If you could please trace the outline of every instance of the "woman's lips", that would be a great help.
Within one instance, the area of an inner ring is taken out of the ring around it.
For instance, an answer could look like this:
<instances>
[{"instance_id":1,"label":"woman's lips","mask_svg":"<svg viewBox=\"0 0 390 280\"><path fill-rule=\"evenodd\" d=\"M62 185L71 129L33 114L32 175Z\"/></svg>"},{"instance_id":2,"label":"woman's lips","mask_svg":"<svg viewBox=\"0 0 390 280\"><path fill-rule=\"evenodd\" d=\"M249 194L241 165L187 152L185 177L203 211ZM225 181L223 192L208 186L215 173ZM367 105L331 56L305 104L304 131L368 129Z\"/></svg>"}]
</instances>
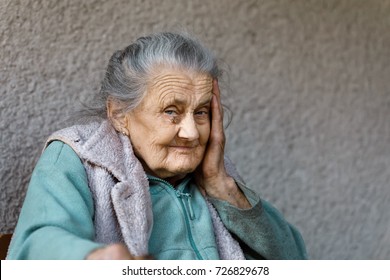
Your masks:
<instances>
[{"instance_id":1,"label":"woman's lips","mask_svg":"<svg viewBox=\"0 0 390 280\"><path fill-rule=\"evenodd\" d=\"M168 146L171 148L176 150L185 152L185 151L189 152L187 151L191 151L197 147L195 146Z\"/></svg>"}]
</instances>

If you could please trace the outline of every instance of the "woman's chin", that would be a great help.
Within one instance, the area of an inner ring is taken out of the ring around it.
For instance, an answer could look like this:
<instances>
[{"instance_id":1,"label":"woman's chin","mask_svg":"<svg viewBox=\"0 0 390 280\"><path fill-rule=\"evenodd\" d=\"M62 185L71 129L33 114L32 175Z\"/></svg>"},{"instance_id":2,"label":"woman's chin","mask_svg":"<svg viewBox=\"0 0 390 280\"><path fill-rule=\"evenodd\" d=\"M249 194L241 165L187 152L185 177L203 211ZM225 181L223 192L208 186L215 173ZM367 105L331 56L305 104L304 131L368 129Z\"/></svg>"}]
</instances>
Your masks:
<instances>
[{"instance_id":1,"label":"woman's chin","mask_svg":"<svg viewBox=\"0 0 390 280\"><path fill-rule=\"evenodd\" d=\"M195 165L195 168L192 164L192 166L179 166L175 168L170 169L169 171L170 175L169 177L174 177L181 176L185 177L186 175L195 171L196 167Z\"/></svg>"},{"instance_id":2,"label":"woman's chin","mask_svg":"<svg viewBox=\"0 0 390 280\"><path fill-rule=\"evenodd\" d=\"M185 157L177 157L171 158L165 161L161 165L161 161L154 165L148 165L144 164L144 167L147 173L162 179L171 178L184 178L188 174L194 172L201 162L202 159L199 157Z\"/></svg>"},{"instance_id":3,"label":"woman's chin","mask_svg":"<svg viewBox=\"0 0 390 280\"><path fill-rule=\"evenodd\" d=\"M159 170L159 172L155 172L159 178L165 179L172 178L176 180L179 180L183 178L187 175L195 171L198 165L196 164L190 164L186 165L182 164L184 165L178 165L172 166L163 170Z\"/></svg>"}]
</instances>

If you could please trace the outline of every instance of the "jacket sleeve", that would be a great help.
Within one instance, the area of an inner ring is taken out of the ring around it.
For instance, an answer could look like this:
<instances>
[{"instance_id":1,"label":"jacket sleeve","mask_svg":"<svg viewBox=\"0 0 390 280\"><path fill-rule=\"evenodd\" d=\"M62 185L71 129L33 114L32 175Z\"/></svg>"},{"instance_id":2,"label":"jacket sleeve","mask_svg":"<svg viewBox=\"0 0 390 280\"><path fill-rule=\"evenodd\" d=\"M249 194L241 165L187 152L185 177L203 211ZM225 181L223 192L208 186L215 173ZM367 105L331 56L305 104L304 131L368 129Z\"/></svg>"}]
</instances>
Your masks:
<instances>
[{"instance_id":1,"label":"jacket sleeve","mask_svg":"<svg viewBox=\"0 0 390 280\"><path fill-rule=\"evenodd\" d=\"M67 145L59 141L54 141L46 149L39 160L33 172L25 199L9 249L7 259L84 259L92 251L104 245L92 241L94 237L93 214L94 214L92 197L88 185L87 176L82 163L73 150Z\"/></svg>"},{"instance_id":2,"label":"jacket sleeve","mask_svg":"<svg viewBox=\"0 0 390 280\"><path fill-rule=\"evenodd\" d=\"M280 212L269 203L260 199L257 194L240 183L237 183L253 207L249 209L240 209L224 201L212 198L208 198L217 210L223 222L227 228L239 242L247 259L307 259L307 255L304 242L298 230L284 219Z\"/></svg>"}]
</instances>

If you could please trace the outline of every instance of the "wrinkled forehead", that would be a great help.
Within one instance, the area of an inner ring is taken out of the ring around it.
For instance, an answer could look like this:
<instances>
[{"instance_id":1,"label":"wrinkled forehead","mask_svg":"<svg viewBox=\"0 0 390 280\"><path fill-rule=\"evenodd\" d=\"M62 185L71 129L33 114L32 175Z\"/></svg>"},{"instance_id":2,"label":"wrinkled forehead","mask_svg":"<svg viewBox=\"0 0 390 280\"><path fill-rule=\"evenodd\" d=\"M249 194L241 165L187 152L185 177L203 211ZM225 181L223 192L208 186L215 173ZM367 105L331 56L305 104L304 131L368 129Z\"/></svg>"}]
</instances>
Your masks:
<instances>
[{"instance_id":1,"label":"wrinkled forehead","mask_svg":"<svg viewBox=\"0 0 390 280\"><path fill-rule=\"evenodd\" d=\"M197 87L204 88L202 87L212 86L212 78L209 74L200 72L182 67L174 66L159 65L154 67L149 79L148 84L149 89L155 87L160 87L166 85L172 84L174 86L183 86L184 88L193 87Z\"/></svg>"},{"instance_id":2,"label":"wrinkled forehead","mask_svg":"<svg viewBox=\"0 0 390 280\"><path fill-rule=\"evenodd\" d=\"M174 95L187 95L190 97L198 98L210 96L211 98L212 90L212 78L209 74L197 72L191 70L176 68L165 68L163 67L157 70L152 74L154 74L149 81L147 89L148 95L150 94L154 95L154 98L163 99L167 96Z\"/></svg>"}]
</instances>

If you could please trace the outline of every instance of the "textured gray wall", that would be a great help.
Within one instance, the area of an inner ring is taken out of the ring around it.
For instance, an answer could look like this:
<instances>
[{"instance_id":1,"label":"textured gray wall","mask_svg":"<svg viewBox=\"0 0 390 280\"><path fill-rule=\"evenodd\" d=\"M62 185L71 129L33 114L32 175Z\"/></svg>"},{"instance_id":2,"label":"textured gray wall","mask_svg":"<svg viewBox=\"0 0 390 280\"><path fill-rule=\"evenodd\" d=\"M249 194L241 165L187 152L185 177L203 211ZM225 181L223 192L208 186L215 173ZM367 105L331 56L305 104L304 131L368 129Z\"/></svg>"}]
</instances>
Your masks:
<instances>
[{"instance_id":1,"label":"textured gray wall","mask_svg":"<svg viewBox=\"0 0 390 280\"><path fill-rule=\"evenodd\" d=\"M228 151L251 186L266 199L274 203L303 233L311 259L390 259L390 253L390 40L390 1L337 0L317 1L312 0L214 1L132 1L64 0L58 1L0 0L0 151L0 197L0 233L12 232L23 200L28 181L45 139L51 132L68 124L65 120L80 101L86 101L97 88L109 57L113 51L124 47L138 36L167 28L183 27L199 36L230 66L229 102L235 117L227 132L228 140Z\"/></svg>"}]
</instances>

